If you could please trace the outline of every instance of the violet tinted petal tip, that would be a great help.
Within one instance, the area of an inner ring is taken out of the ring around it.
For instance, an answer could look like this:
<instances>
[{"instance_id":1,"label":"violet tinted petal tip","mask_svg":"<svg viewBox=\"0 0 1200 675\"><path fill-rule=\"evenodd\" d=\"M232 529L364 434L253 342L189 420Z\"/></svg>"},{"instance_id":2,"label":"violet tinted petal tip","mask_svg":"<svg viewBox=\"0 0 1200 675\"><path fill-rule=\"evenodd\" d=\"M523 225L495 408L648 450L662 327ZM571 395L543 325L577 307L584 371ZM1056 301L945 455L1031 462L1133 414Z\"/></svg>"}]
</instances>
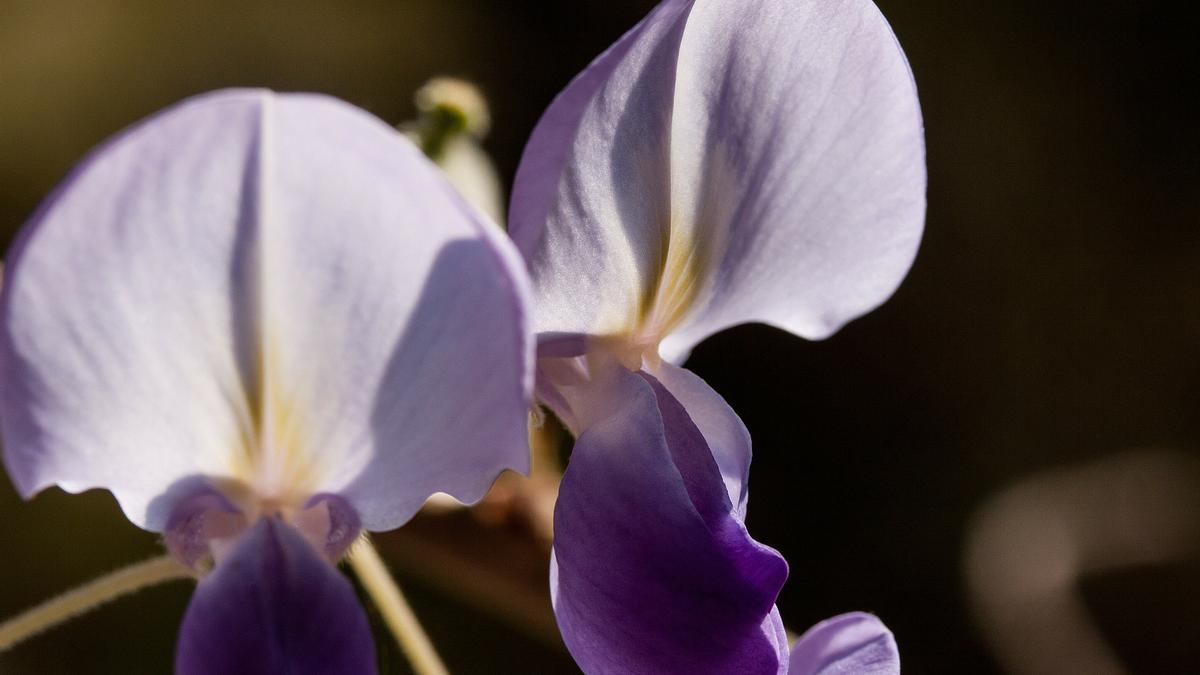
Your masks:
<instances>
[{"instance_id":1,"label":"violet tinted petal tip","mask_svg":"<svg viewBox=\"0 0 1200 675\"><path fill-rule=\"evenodd\" d=\"M375 651L367 619L350 583L291 527L273 519L261 519L217 568L199 583L183 619L176 654L176 672L180 675L214 675L263 673L371 675L376 672Z\"/></svg>"},{"instance_id":2,"label":"violet tinted petal tip","mask_svg":"<svg viewBox=\"0 0 1200 675\"><path fill-rule=\"evenodd\" d=\"M789 675L833 675L853 673L863 675L898 675L900 671L899 651L891 631L875 616L859 611L836 616L815 625L797 640L791 653Z\"/></svg>"}]
</instances>

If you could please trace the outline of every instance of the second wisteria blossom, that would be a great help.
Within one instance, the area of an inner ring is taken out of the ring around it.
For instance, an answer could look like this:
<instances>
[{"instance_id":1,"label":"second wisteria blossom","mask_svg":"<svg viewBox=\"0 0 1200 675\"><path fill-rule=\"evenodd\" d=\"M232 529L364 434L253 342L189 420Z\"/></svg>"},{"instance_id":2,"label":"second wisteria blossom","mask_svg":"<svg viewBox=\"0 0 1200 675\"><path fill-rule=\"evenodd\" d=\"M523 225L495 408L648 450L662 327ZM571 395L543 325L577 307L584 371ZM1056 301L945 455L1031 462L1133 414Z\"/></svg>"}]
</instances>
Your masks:
<instances>
[{"instance_id":1,"label":"second wisteria blossom","mask_svg":"<svg viewBox=\"0 0 1200 675\"><path fill-rule=\"evenodd\" d=\"M788 573L780 554L752 539L744 528L751 440L737 415L698 377L679 366L696 343L717 330L749 321L765 322L810 339L824 338L892 294L912 263L923 228L925 176L922 122L912 74L891 30L872 2L667 0L581 73L548 109L531 138L518 173L510 214L511 233L532 271L539 348L538 395L577 437L556 510L552 582L558 622L575 657L587 672L783 672L790 654L774 601ZM818 672L823 666L798 649L796 672Z\"/></svg>"}]
</instances>

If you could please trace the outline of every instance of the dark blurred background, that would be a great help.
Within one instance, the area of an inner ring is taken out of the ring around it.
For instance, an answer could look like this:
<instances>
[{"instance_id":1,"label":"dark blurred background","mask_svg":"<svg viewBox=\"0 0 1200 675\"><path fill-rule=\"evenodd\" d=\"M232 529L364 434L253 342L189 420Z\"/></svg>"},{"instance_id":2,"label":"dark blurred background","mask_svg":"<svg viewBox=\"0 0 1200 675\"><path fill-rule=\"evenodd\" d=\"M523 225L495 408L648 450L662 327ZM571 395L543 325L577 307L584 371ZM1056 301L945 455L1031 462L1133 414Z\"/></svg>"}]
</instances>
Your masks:
<instances>
[{"instance_id":1,"label":"dark blurred background","mask_svg":"<svg viewBox=\"0 0 1200 675\"><path fill-rule=\"evenodd\" d=\"M1149 447L1167 449L1176 468L1200 458L1200 112L1200 21L1163 2L1036 2L1032 0L878 0L911 59L928 128L929 204L926 235L913 270L893 300L824 343L809 343L764 327L742 327L714 337L696 350L689 364L740 411L755 440L749 529L788 558L792 574L778 605L793 631L839 611L876 611L895 630L908 673L999 673L1003 662L964 581L964 552L981 509L1008 486L1049 471L1066 472ZM0 224L5 242L76 159L112 132L184 96L233 85L330 92L395 123L414 116L411 93L432 75L457 75L479 83L492 105L493 131L486 143L507 183L540 111L576 72L651 8L650 0L580 0L544 3L432 0L344 3L45 2L0 0ZM129 525L103 492L72 497L53 490L23 505L5 480L0 483L0 617L158 549L154 537ZM1142 673L1200 673L1200 555L1186 554L1084 576L1076 587L1089 618L1125 669ZM189 590L180 583L126 599L0 656L0 671L19 673L137 673L169 671L175 633ZM559 647L401 575L453 672L572 672L574 667ZM1200 531L1198 523L1168 509L1165 516Z\"/></svg>"}]
</instances>

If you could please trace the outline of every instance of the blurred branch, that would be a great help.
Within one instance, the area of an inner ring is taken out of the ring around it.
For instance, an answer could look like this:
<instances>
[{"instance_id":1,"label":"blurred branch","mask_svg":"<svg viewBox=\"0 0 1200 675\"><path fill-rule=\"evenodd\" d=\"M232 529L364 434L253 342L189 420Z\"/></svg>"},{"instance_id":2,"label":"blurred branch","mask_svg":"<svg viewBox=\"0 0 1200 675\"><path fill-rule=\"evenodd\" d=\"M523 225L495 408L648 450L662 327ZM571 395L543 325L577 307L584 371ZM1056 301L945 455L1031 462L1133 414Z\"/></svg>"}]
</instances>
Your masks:
<instances>
[{"instance_id":1,"label":"blurred branch","mask_svg":"<svg viewBox=\"0 0 1200 675\"><path fill-rule=\"evenodd\" d=\"M348 559L359 580L380 611L386 623L417 675L448 675L448 671L405 597L372 544L370 538L364 533L353 546Z\"/></svg>"},{"instance_id":2,"label":"blurred branch","mask_svg":"<svg viewBox=\"0 0 1200 675\"><path fill-rule=\"evenodd\" d=\"M27 639L121 597L164 582L192 577L192 571L180 563L172 555L164 555L129 565L44 602L0 624L0 653Z\"/></svg>"},{"instance_id":3,"label":"blurred branch","mask_svg":"<svg viewBox=\"0 0 1200 675\"><path fill-rule=\"evenodd\" d=\"M974 611L1005 670L1017 673L1077 672L1101 675L1126 671L1091 619L1079 595L1078 582L1082 576L1120 567L1160 563L1200 555L1200 461L1176 452L1146 450L1128 453L1076 467L1042 473L1017 483L991 498L974 518L968 534L965 555L965 573Z\"/></svg>"},{"instance_id":4,"label":"blurred branch","mask_svg":"<svg viewBox=\"0 0 1200 675\"><path fill-rule=\"evenodd\" d=\"M436 588L459 601L500 618L533 637L553 646L562 646L551 607L548 577L549 553L540 540L526 532L485 525L467 510L453 512L432 514L422 513L401 529L375 538L379 548L397 570Z\"/></svg>"}]
</instances>

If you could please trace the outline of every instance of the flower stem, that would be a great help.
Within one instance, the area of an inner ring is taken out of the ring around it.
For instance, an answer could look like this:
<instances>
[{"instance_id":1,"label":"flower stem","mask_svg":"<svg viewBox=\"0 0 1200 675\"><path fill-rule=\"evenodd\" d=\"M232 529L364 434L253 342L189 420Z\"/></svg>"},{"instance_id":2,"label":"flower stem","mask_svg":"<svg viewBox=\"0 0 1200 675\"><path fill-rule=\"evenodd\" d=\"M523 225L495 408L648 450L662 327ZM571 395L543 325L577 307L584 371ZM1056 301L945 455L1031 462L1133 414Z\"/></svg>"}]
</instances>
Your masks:
<instances>
[{"instance_id":1,"label":"flower stem","mask_svg":"<svg viewBox=\"0 0 1200 675\"><path fill-rule=\"evenodd\" d=\"M349 561L360 581L379 609L386 623L418 675L448 675L448 671L435 650L430 640L387 569L384 562L368 538L364 535L354 546L350 552Z\"/></svg>"},{"instance_id":2,"label":"flower stem","mask_svg":"<svg viewBox=\"0 0 1200 675\"><path fill-rule=\"evenodd\" d=\"M117 598L160 583L191 576L191 571L168 554L136 563L117 570L44 602L0 624L0 654L25 640Z\"/></svg>"}]
</instances>

